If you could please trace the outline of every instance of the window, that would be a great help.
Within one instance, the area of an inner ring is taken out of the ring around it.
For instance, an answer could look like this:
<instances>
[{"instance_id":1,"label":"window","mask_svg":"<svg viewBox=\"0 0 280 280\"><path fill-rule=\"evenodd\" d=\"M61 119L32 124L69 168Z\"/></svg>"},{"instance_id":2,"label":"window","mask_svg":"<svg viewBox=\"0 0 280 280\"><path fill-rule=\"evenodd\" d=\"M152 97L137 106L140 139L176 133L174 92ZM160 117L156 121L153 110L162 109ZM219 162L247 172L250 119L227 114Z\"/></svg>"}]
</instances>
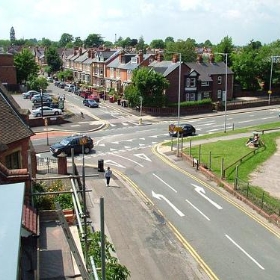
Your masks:
<instances>
[{"instance_id":1,"label":"window","mask_svg":"<svg viewBox=\"0 0 280 280\"><path fill-rule=\"evenodd\" d=\"M205 82L201 82L201 86L209 86L209 82L207 81L203 81Z\"/></svg>"},{"instance_id":2,"label":"window","mask_svg":"<svg viewBox=\"0 0 280 280\"><path fill-rule=\"evenodd\" d=\"M222 76L218 76L218 84L222 84Z\"/></svg>"},{"instance_id":3,"label":"window","mask_svg":"<svg viewBox=\"0 0 280 280\"><path fill-rule=\"evenodd\" d=\"M21 168L20 159L20 153L21 152L17 151L11 154L6 156L5 160L6 164L5 164L8 169L19 169Z\"/></svg>"},{"instance_id":4,"label":"window","mask_svg":"<svg viewBox=\"0 0 280 280\"><path fill-rule=\"evenodd\" d=\"M196 79L194 78L187 78L186 81L186 87L188 88L192 88L196 86Z\"/></svg>"},{"instance_id":5,"label":"window","mask_svg":"<svg viewBox=\"0 0 280 280\"><path fill-rule=\"evenodd\" d=\"M221 99L222 95L222 91L220 90L218 90L217 93L217 98L220 99Z\"/></svg>"}]
</instances>

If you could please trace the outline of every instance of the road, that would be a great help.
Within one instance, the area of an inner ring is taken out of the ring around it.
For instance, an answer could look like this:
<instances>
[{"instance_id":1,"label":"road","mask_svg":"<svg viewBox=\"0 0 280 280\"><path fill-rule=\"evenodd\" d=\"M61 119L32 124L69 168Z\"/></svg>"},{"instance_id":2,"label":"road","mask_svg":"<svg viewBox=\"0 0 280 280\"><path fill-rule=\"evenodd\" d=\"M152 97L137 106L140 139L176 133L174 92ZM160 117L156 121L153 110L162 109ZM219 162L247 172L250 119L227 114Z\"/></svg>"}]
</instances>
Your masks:
<instances>
[{"instance_id":1,"label":"road","mask_svg":"<svg viewBox=\"0 0 280 280\"><path fill-rule=\"evenodd\" d=\"M108 124L108 130L89 133L95 140L97 153L85 156L86 164L95 166L98 159L103 158L106 165L110 165L117 171L128 177L160 211L172 226L175 235L180 236L182 244L193 254L198 254L200 265L205 268L212 279L277 279L280 271L278 264L280 253L279 232L265 223L256 215L249 211L242 205L223 193L220 189L186 171L186 166L175 158L173 162L162 161L151 149L153 145L169 139L167 132L168 124L175 121L169 119L138 126L136 117L102 105L93 113L99 118L105 119ZM278 121L278 110L274 108L264 110L228 115L228 124L233 123L235 128L274 121ZM182 118L182 122L186 119L196 127L199 134L213 133L215 131L223 131L223 116L208 115L194 118ZM70 95L66 97L68 102L73 104L73 108L80 109L77 97ZM82 162L82 157L77 155L76 162Z\"/></svg>"}]
</instances>

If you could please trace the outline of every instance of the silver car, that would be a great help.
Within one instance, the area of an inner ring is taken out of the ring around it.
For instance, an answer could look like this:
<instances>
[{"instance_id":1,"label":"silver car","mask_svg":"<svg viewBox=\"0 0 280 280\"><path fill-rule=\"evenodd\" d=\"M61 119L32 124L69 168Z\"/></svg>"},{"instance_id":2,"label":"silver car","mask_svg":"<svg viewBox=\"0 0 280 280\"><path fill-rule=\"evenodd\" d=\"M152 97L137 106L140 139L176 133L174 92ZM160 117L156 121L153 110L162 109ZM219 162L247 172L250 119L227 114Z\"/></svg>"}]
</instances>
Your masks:
<instances>
[{"instance_id":1,"label":"silver car","mask_svg":"<svg viewBox=\"0 0 280 280\"><path fill-rule=\"evenodd\" d=\"M42 110L43 112L43 116L47 116L60 115L62 114L62 110L60 109L55 108L51 108L47 106L43 106L43 107L40 107L36 109L32 110L32 115L36 117L41 117L42 115ZM43 108L43 110L41 109Z\"/></svg>"},{"instance_id":2,"label":"silver car","mask_svg":"<svg viewBox=\"0 0 280 280\"><path fill-rule=\"evenodd\" d=\"M50 95L43 93L42 96L42 100L41 99L41 94L34 95L31 99L32 102L34 103L45 102L52 102L52 97Z\"/></svg>"},{"instance_id":3,"label":"silver car","mask_svg":"<svg viewBox=\"0 0 280 280\"><path fill-rule=\"evenodd\" d=\"M35 95L41 94L40 93L34 90L29 90L29 91L22 93L23 100L24 99L29 99L33 97Z\"/></svg>"}]
</instances>

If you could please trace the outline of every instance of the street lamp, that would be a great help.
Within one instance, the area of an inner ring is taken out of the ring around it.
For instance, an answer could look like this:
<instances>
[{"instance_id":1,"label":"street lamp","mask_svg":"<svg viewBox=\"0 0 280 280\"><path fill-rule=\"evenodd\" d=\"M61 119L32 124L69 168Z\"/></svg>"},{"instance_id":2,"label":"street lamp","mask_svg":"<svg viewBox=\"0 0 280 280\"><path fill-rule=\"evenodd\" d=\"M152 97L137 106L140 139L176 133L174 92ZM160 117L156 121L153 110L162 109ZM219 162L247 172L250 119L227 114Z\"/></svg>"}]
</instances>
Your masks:
<instances>
[{"instance_id":1,"label":"street lamp","mask_svg":"<svg viewBox=\"0 0 280 280\"><path fill-rule=\"evenodd\" d=\"M40 99L41 103L41 116L43 119L43 96L42 89L40 89L40 93L41 101Z\"/></svg>"},{"instance_id":2,"label":"street lamp","mask_svg":"<svg viewBox=\"0 0 280 280\"><path fill-rule=\"evenodd\" d=\"M272 79L273 67L273 63L278 61L276 60L280 58L280 56L271 56L271 67L270 76L269 91L268 90L269 98L268 103L270 106L270 100L272 92Z\"/></svg>"},{"instance_id":3,"label":"street lamp","mask_svg":"<svg viewBox=\"0 0 280 280\"><path fill-rule=\"evenodd\" d=\"M215 53L217 54L225 56L225 59L226 63L225 61L226 66L225 75L225 90L224 99L225 97L224 105L225 109L224 110L224 131L226 134L227 128L227 96L228 80L228 53Z\"/></svg>"}]
</instances>

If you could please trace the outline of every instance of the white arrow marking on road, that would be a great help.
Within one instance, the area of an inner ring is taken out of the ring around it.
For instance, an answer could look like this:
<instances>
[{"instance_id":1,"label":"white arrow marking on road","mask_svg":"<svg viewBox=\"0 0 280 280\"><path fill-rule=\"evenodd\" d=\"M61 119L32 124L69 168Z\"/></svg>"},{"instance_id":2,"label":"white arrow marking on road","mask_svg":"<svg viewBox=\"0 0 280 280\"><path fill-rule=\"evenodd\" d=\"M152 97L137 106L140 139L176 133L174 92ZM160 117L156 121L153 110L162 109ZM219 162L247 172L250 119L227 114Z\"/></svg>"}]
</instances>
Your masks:
<instances>
[{"instance_id":1,"label":"white arrow marking on road","mask_svg":"<svg viewBox=\"0 0 280 280\"><path fill-rule=\"evenodd\" d=\"M145 138L138 138L141 140L145 140Z\"/></svg>"},{"instance_id":2,"label":"white arrow marking on road","mask_svg":"<svg viewBox=\"0 0 280 280\"><path fill-rule=\"evenodd\" d=\"M119 144L121 142L117 141L115 141L110 143L114 144Z\"/></svg>"},{"instance_id":3,"label":"white arrow marking on road","mask_svg":"<svg viewBox=\"0 0 280 280\"><path fill-rule=\"evenodd\" d=\"M117 154L113 154L113 156L119 157L131 162L133 162L135 164L139 165L141 167L145 167L143 165L133 160L122 156Z\"/></svg>"},{"instance_id":4,"label":"white arrow marking on road","mask_svg":"<svg viewBox=\"0 0 280 280\"><path fill-rule=\"evenodd\" d=\"M195 191L198 193L207 200L218 209L220 210L223 209L222 207L215 202L210 199L210 198L205 195L205 190L201 187L194 184L191 184L195 187Z\"/></svg>"},{"instance_id":5,"label":"white arrow marking on road","mask_svg":"<svg viewBox=\"0 0 280 280\"><path fill-rule=\"evenodd\" d=\"M162 199L166 201L175 211L178 215L182 217L185 216L181 211L166 198L162 195L160 194L156 194L153 190L152 192L152 196L160 200Z\"/></svg>"},{"instance_id":6,"label":"white arrow marking on road","mask_svg":"<svg viewBox=\"0 0 280 280\"><path fill-rule=\"evenodd\" d=\"M118 167L125 168L125 167L119 164L118 163L111 160L106 160L103 162L109 165L117 166Z\"/></svg>"},{"instance_id":7,"label":"white arrow marking on road","mask_svg":"<svg viewBox=\"0 0 280 280\"><path fill-rule=\"evenodd\" d=\"M151 159L146 156L146 155L142 153L143 154L134 154L134 156L135 156L148 161L151 162Z\"/></svg>"}]
</instances>

